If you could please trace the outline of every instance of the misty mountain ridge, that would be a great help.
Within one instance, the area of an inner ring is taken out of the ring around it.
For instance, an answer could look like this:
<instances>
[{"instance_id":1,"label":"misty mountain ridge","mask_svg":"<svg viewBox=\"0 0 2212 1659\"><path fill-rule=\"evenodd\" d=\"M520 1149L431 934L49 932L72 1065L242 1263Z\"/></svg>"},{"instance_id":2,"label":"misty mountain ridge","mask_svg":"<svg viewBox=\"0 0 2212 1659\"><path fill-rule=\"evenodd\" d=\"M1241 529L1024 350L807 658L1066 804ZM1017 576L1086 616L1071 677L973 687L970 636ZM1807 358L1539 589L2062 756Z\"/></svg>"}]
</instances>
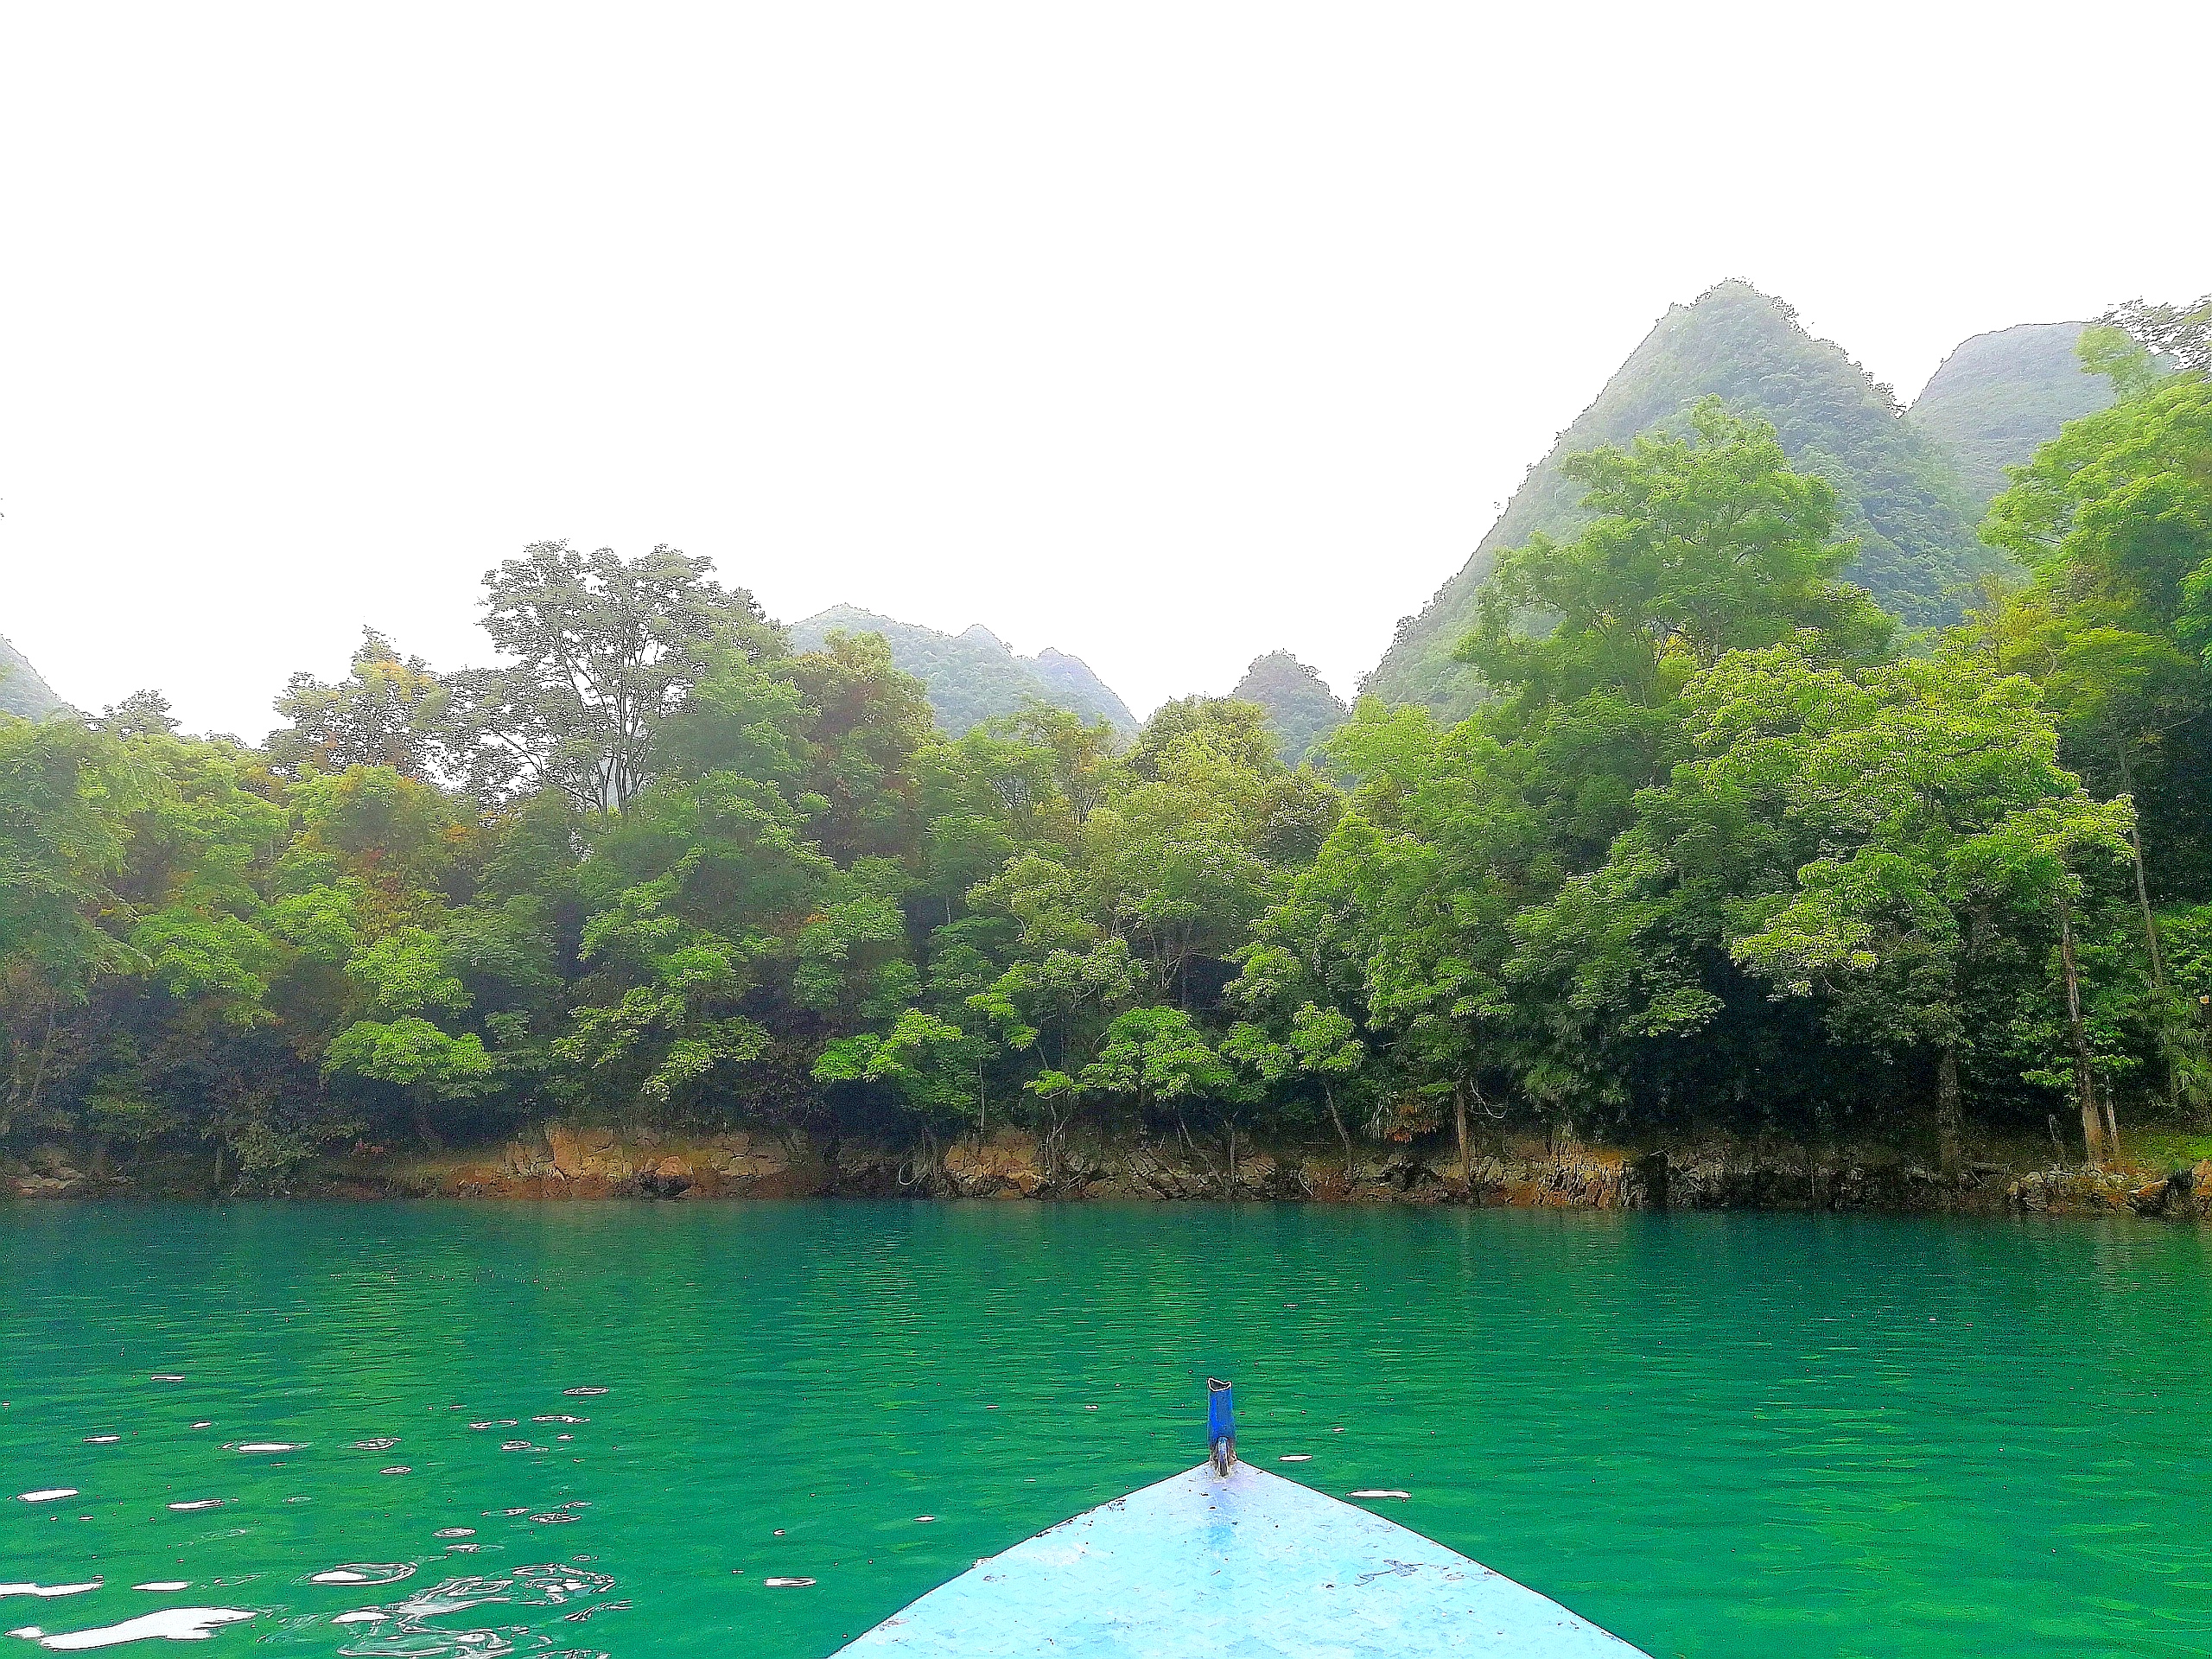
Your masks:
<instances>
[{"instance_id":1,"label":"misty mountain ridge","mask_svg":"<svg viewBox=\"0 0 2212 1659\"><path fill-rule=\"evenodd\" d=\"M831 632L874 633L885 639L897 667L922 682L939 726L956 737L986 720L1017 712L1033 700L1069 710L1088 720L1102 720L1125 738L1136 731L1138 724L1123 701L1081 658L1049 646L1034 657L1021 656L981 623L954 635L840 603L787 626L791 642L798 650L819 650Z\"/></svg>"},{"instance_id":2,"label":"misty mountain ridge","mask_svg":"<svg viewBox=\"0 0 2212 1659\"><path fill-rule=\"evenodd\" d=\"M1316 670L1282 649L1255 658L1228 696L1256 703L1266 711L1281 758L1287 765L1298 766L1318 742L1348 718L1351 708L1335 695Z\"/></svg>"},{"instance_id":3,"label":"misty mountain ridge","mask_svg":"<svg viewBox=\"0 0 2212 1659\"><path fill-rule=\"evenodd\" d=\"M4 636L0 636L0 711L36 720L67 708L35 669Z\"/></svg>"},{"instance_id":4,"label":"misty mountain ridge","mask_svg":"<svg viewBox=\"0 0 2212 1659\"><path fill-rule=\"evenodd\" d=\"M1476 594L1504 550L1523 544L1537 531L1567 538L1584 524L1580 487L1561 469L1567 457L1676 423L1707 397L1772 423L1794 466L1827 477L1839 494L1839 534L1858 538L1860 554L1844 574L1911 627L1955 622L1976 580L2004 563L1976 537L1980 506L1947 450L1905 415L1891 394L1834 343L1813 339L1789 305L1738 280L1719 283L1690 305L1672 305L1591 404L1534 467L1470 558L1417 614L1402 620L1388 652L1362 682L1362 690L1395 702L1425 703L1448 718L1468 713L1481 694L1478 677L1452 655L1476 617Z\"/></svg>"},{"instance_id":5,"label":"misty mountain ridge","mask_svg":"<svg viewBox=\"0 0 2212 1659\"><path fill-rule=\"evenodd\" d=\"M1524 479L1473 553L1417 614L1401 619L1392 645L1358 689L1393 702L1424 703L1448 719L1468 713L1481 695L1478 677L1451 654L1476 617L1476 594L1503 552L1539 531L1569 537L1586 522L1577 486L1561 470L1567 456L1680 423L1686 410L1708 395L1773 423L1793 465L1827 478L1839 493L1840 533L1859 538L1860 556L1845 573L1910 626L1954 622L1979 578L2005 565L1974 532L1986 504L2066 422L2110 406L2110 384L2082 369L2075 352L2084 323L2021 324L1972 335L1948 353L1908 410L1834 343L1811 338L1786 302L1732 280L1668 311ZM954 735L1036 701L1104 722L1125 738L1140 726L1126 703L1082 658L1052 647L1024 657L981 623L954 635L842 603L788 626L796 649L817 649L834 631L880 634L899 668L921 680L939 726ZM1296 765L1349 711L1313 668L1280 649L1255 658L1230 693L1265 709L1284 760ZM0 636L0 711L38 718L68 708L22 654Z\"/></svg>"},{"instance_id":6,"label":"misty mountain ridge","mask_svg":"<svg viewBox=\"0 0 2212 1659\"><path fill-rule=\"evenodd\" d=\"M2114 393L2108 379L2084 369L2075 352L2085 326L2082 322L2018 325L1973 336L1949 353L1909 409L1910 418L1948 456L1972 504L1980 511L2006 486L2005 468L2024 465L2041 444L2056 436L2064 423L2110 407Z\"/></svg>"}]
</instances>

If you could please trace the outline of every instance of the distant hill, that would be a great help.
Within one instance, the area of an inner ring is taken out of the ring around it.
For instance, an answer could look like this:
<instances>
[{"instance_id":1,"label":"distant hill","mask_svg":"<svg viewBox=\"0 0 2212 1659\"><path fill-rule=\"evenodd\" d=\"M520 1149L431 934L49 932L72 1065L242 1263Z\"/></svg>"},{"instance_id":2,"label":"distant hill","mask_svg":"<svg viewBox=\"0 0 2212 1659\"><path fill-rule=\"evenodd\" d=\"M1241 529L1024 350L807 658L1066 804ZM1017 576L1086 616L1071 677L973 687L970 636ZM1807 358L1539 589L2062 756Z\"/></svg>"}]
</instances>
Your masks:
<instances>
[{"instance_id":1,"label":"distant hill","mask_svg":"<svg viewBox=\"0 0 2212 1659\"><path fill-rule=\"evenodd\" d=\"M1475 593L1504 550L1524 543L1534 531L1570 535L1580 525L1579 488L1561 474L1564 459L1668 423L1707 395L1772 422L1795 466L1827 477L1840 494L1844 532L1859 538L1860 556L1846 574L1910 626L1928 626L1957 620L1965 589L1998 559L1975 539L1975 512L1947 456L1838 346L1810 338L1789 306L1738 281L1711 289L1691 306L1672 306L1592 403L1535 466L1466 563L1416 615L1402 620L1392 645L1361 689L1395 702L1426 702L1447 717L1465 714L1479 694L1476 679L1451 654L1475 617Z\"/></svg>"},{"instance_id":2,"label":"distant hill","mask_svg":"<svg viewBox=\"0 0 2212 1659\"><path fill-rule=\"evenodd\" d=\"M2040 444L2056 435L2063 423L2110 406L2113 392L2107 378L2083 371L2075 353L2083 323L2024 324L1974 336L1953 349L1910 406L1910 417L1952 461L1972 502L1980 510L2006 485L2005 467L2026 464Z\"/></svg>"},{"instance_id":3,"label":"distant hill","mask_svg":"<svg viewBox=\"0 0 2212 1659\"><path fill-rule=\"evenodd\" d=\"M1286 651L1277 651L1255 658L1229 696L1257 703L1267 711L1281 755L1287 765L1296 766L1319 740L1344 721L1351 710L1338 698L1316 671Z\"/></svg>"},{"instance_id":4,"label":"distant hill","mask_svg":"<svg viewBox=\"0 0 2212 1659\"><path fill-rule=\"evenodd\" d=\"M0 710L36 720L67 707L25 658L3 637L0 637Z\"/></svg>"},{"instance_id":5,"label":"distant hill","mask_svg":"<svg viewBox=\"0 0 2212 1659\"><path fill-rule=\"evenodd\" d=\"M1034 658L1022 657L979 624L956 636L841 604L789 626L790 640L799 650L817 650L831 632L880 634L887 640L897 666L923 682L940 727L957 736L985 719L1018 711L1030 698L1070 710L1089 719L1102 719L1123 736L1135 734L1138 725L1123 702L1079 658L1049 647Z\"/></svg>"}]
</instances>

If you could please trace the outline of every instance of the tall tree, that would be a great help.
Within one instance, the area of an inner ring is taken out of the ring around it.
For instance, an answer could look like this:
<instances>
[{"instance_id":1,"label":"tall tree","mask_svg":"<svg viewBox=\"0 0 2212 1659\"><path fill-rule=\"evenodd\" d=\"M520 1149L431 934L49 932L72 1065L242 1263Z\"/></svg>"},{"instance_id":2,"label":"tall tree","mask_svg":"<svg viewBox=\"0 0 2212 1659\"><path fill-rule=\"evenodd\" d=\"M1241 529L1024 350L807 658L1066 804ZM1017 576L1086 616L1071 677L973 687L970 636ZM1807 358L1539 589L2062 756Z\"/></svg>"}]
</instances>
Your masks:
<instances>
[{"instance_id":1,"label":"tall tree","mask_svg":"<svg viewBox=\"0 0 2212 1659\"><path fill-rule=\"evenodd\" d=\"M1834 580L1856 550L1835 538L1836 493L1823 478L1793 472L1770 424L1733 415L1713 399L1692 410L1689 434L1638 436L1627 448L1603 448L1573 458L1565 470L1585 488L1584 505L1595 519L1571 543L1540 535L1503 556L1482 595L1478 624L1459 650L1492 686L1549 702L1566 702L1602 688L1647 706L1665 700L1694 671L1711 667L1726 650L1775 644L1802 630L1815 630L1827 650L1860 658L1880 654L1891 627L1863 592Z\"/></svg>"},{"instance_id":2,"label":"tall tree","mask_svg":"<svg viewBox=\"0 0 2212 1659\"><path fill-rule=\"evenodd\" d=\"M99 976L130 966L135 956L99 924L124 850L112 814L101 811L93 779L104 773L109 785L130 789L133 781L114 743L66 721L32 722L0 714L0 1015L8 1069L4 1093L0 1093L0 1136L22 1118L36 1122L53 1084L71 1010L85 1004Z\"/></svg>"},{"instance_id":3,"label":"tall tree","mask_svg":"<svg viewBox=\"0 0 2212 1659\"><path fill-rule=\"evenodd\" d=\"M1991 929L2024 921L2060 928L2071 1029L2080 1036L2073 918L2082 860L2124 855L2132 810L2125 802L2100 806L2058 763L2056 734L2024 680L1999 677L1961 652L1884 669L1856 687L1836 687L1814 720L1801 724L1786 810L1819 852L1796 873L1794 893L1755 930L1733 941L1733 957L1790 993L1809 995L1817 986L1849 1032L1885 1046L1923 1046L1936 1056L1936 1127L1942 1164L1955 1172L1962 1161L1961 1052L1971 1044L1965 982ZM2088 1148L2094 1158L2105 1147L2084 1050L2079 1078ZM1742 680L1709 690L1710 707L1740 693ZM1789 694L1787 669L1760 689ZM1729 767L1733 753L1721 753L1713 766Z\"/></svg>"},{"instance_id":4,"label":"tall tree","mask_svg":"<svg viewBox=\"0 0 2212 1659\"><path fill-rule=\"evenodd\" d=\"M294 674L273 707L289 724L270 734L267 748L272 766L294 774L307 769L335 773L353 766L383 766L416 780L429 777L434 746L446 708L446 694L438 677L420 657L402 658L388 639L372 628L365 628L346 679L326 684L305 671Z\"/></svg>"},{"instance_id":5,"label":"tall tree","mask_svg":"<svg viewBox=\"0 0 2212 1659\"><path fill-rule=\"evenodd\" d=\"M654 734L699 675L711 647L758 658L779 648L780 636L748 590L724 588L709 578L710 562L663 546L628 562L607 548L585 556L562 541L536 543L485 575L484 626L510 664L452 675L445 739L458 769L480 797L494 798L556 788L584 810L620 813L650 781Z\"/></svg>"}]
</instances>

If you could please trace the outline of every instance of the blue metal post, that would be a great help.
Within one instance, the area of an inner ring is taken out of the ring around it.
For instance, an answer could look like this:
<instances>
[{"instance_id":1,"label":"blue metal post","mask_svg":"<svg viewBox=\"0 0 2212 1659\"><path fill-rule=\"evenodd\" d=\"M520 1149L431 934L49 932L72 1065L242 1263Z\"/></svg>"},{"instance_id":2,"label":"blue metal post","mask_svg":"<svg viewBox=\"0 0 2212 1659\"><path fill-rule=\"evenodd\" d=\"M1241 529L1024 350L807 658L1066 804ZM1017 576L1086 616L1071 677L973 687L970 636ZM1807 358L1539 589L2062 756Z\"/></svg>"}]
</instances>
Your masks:
<instances>
[{"instance_id":1,"label":"blue metal post","mask_svg":"<svg viewBox=\"0 0 2212 1659\"><path fill-rule=\"evenodd\" d=\"M1209 1377L1207 1436L1211 1459L1218 1475L1226 1476L1236 1458L1236 1445L1232 1383L1227 1381Z\"/></svg>"}]
</instances>

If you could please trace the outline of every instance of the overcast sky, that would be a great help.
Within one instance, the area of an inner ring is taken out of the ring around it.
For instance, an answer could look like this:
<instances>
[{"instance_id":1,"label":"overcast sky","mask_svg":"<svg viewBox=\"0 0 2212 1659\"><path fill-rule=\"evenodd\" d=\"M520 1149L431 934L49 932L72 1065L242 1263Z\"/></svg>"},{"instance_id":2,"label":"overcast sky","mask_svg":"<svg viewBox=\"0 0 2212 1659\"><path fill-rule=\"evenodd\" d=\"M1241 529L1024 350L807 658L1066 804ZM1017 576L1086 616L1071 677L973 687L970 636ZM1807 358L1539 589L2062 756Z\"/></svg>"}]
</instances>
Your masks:
<instances>
[{"instance_id":1,"label":"overcast sky","mask_svg":"<svg viewBox=\"0 0 2212 1659\"><path fill-rule=\"evenodd\" d=\"M2212 5L1701 5L888 4L107 6L10 0L0 30L0 628L81 707L160 686L188 726L260 736L288 672L340 673L365 621L444 667L486 657L474 606L483 570L536 539L703 553L787 620L841 600L950 630L980 620L1025 652L1052 644L1084 657L1141 712L1171 694L1226 690L1256 652L1287 645L1347 692L1409 613L1462 563L1517 480L1666 308L1731 275L1757 282L1909 396L1963 336L2212 289L2202 82Z\"/></svg>"}]
</instances>

